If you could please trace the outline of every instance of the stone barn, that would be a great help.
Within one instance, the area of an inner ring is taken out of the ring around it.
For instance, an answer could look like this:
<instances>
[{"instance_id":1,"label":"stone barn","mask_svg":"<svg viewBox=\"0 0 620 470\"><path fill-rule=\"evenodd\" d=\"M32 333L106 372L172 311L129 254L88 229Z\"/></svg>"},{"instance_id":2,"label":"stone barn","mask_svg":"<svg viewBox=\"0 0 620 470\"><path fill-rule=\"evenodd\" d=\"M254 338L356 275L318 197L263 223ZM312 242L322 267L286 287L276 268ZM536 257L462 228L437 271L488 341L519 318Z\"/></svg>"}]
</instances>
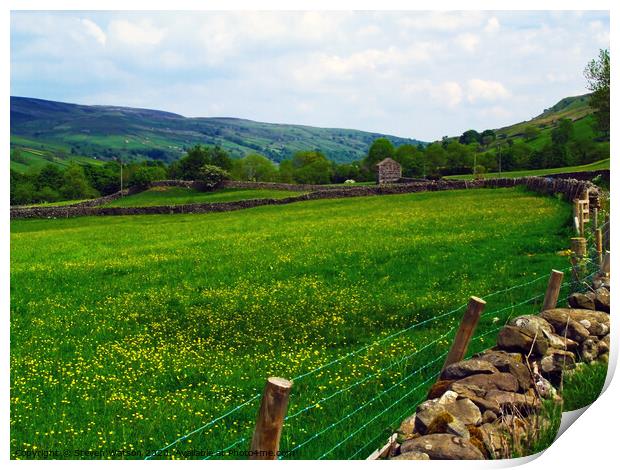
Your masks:
<instances>
[{"instance_id":1,"label":"stone barn","mask_svg":"<svg viewBox=\"0 0 620 470\"><path fill-rule=\"evenodd\" d=\"M402 176L402 168L400 164L394 160L388 157L383 160L377 164L377 182L378 184L398 182Z\"/></svg>"}]
</instances>

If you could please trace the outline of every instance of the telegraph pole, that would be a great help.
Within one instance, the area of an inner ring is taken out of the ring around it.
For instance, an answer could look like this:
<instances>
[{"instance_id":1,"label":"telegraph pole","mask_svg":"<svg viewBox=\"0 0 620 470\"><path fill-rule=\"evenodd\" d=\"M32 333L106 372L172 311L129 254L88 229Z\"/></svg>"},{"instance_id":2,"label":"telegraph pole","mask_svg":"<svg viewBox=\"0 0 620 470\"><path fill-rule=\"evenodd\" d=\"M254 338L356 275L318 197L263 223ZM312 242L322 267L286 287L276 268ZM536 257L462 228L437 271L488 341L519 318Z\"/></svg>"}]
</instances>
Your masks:
<instances>
[{"instance_id":1,"label":"telegraph pole","mask_svg":"<svg viewBox=\"0 0 620 470\"><path fill-rule=\"evenodd\" d=\"M499 163L499 178L501 178L502 168L501 150L501 144L498 144Z\"/></svg>"}]
</instances>

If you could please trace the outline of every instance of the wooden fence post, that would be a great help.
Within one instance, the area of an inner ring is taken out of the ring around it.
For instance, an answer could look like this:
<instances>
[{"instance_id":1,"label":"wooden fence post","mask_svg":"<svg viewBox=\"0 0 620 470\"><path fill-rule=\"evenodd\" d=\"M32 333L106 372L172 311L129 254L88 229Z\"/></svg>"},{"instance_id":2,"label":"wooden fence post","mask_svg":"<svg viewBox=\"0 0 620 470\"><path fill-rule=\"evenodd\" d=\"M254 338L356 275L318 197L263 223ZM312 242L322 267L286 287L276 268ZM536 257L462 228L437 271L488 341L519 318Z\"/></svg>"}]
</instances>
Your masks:
<instances>
[{"instance_id":1,"label":"wooden fence post","mask_svg":"<svg viewBox=\"0 0 620 470\"><path fill-rule=\"evenodd\" d=\"M578 236L581 236L580 229L581 226L579 212L580 214L580 206L579 201L580 200L577 199L573 200L573 214L575 229L577 233Z\"/></svg>"},{"instance_id":2,"label":"wooden fence post","mask_svg":"<svg viewBox=\"0 0 620 470\"><path fill-rule=\"evenodd\" d=\"M604 226L605 228L603 235L603 247L606 251L610 249L610 226L609 222L610 222L609 214L607 214L606 213Z\"/></svg>"},{"instance_id":3,"label":"wooden fence post","mask_svg":"<svg viewBox=\"0 0 620 470\"><path fill-rule=\"evenodd\" d=\"M610 252L608 251L607 250L603 258L603 260L601 266L601 272L607 277L609 277L610 269Z\"/></svg>"},{"instance_id":4,"label":"wooden fence post","mask_svg":"<svg viewBox=\"0 0 620 470\"><path fill-rule=\"evenodd\" d=\"M469 301L466 312L465 312L451 348L446 358L442 371L451 364L462 360L466 354L471 338L479 320L481 314L484 309L486 302L480 298L472 296Z\"/></svg>"},{"instance_id":5,"label":"wooden fence post","mask_svg":"<svg viewBox=\"0 0 620 470\"><path fill-rule=\"evenodd\" d=\"M249 458L253 460L276 460L278 456L279 444L283 425L286 414L292 382L282 378L272 377L267 379L263 394L256 425L251 444L250 454Z\"/></svg>"},{"instance_id":6,"label":"wooden fence post","mask_svg":"<svg viewBox=\"0 0 620 470\"><path fill-rule=\"evenodd\" d=\"M578 282L581 276L581 271L583 267L582 262L587 252L586 239L582 237L575 237L571 239L571 250L573 253L571 257L571 261L573 269L573 281Z\"/></svg>"},{"instance_id":7,"label":"wooden fence post","mask_svg":"<svg viewBox=\"0 0 620 470\"><path fill-rule=\"evenodd\" d=\"M564 274L562 271L552 270L548 283L547 289L545 295L542 309L543 311L552 309L556 308L559 295Z\"/></svg>"},{"instance_id":8,"label":"wooden fence post","mask_svg":"<svg viewBox=\"0 0 620 470\"><path fill-rule=\"evenodd\" d=\"M592 210L592 223L591 225L592 231L596 231L599 227L598 226L598 209L597 207L593 207Z\"/></svg>"},{"instance_id":9,"label":"wooden fence post","mask_svg":"<svg viewBox=\"0 0 620 470\"><path fill-rule=\"evenodd\" d=\"M602 246L603 248L602 239L602 230L598 227L595 232L595 242L597 255L597 259L599 266L602 265L603 257L602 250L603 252Z\"/></svg>"}]
</instances>

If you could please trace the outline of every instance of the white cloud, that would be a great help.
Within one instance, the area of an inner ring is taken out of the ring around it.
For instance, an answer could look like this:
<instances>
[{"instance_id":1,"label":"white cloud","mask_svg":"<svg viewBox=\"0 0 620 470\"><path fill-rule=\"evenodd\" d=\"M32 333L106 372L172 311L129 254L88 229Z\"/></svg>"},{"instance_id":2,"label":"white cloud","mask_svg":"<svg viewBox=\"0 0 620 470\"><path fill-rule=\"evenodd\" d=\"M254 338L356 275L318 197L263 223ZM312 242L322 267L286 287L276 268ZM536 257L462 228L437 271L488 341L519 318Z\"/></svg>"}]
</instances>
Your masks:
<instances>
[{"instance_id":1,"label":"white cloud","mask_svg":"<svg viewBox=\"0 0 620 470\"><path fill-rule=\"evenodd\" d=\"M467 84L467 98L470 103L474 103L478 101L495 101L509 97L511 95L501 82L494 81L490 81L479 79L470 79Z\"/></svg>"},{"instance_id":2,"label":"white cloud","mask_svg":"<svg viewBox=\"0 0 620 470\"><path fill-rule=\"evenodd\" d=\"M480 40L478 36L472 33L465 33L457 36L455 40L458 45L465 50L469 52L474 52L479 44Z\"/></svg>"},{"instance_id":3,"label":"white cloud","mask_svg":"<svg viewBox=\"0 0 620 470\"><path fill-rule=\"evenodd\" d=\"M484 32L490 34L494 34L498 32L500 28L500 24L499 20L495 17L492 17L487 20L487 23L484 29Z\"/></svg>"},{"instance_id":4,"label":"white cloud","mask_svg":"<svg viewBox=\"0 0 620 470\"><path fill-rule=\"evenodd\" d=\"M104 32L96 23L89 19L81 19L80 21L83 26L86 32L102 45L106 45L107 37Z\"/></svg>"},{"instance_id":5,"label":"white cloud","mask_svg":"<svg viewBox=\"0 0 620 470\"><path fill-rule=\"evenodd\" d=\"M461 103L463 94L462 87L456 82L451 81L447 81L442 83L435 87L431 92L431 96L436 100L450 107L454 107Z\"/></svg>"},{"instance_id":6,"label":"white cloud","mask_svg":"<svg viewBox=\"0 0 620 470\"><path fill-rule=\"evenodd\" d=\"M149 20L142 20L137 22L133 22L126 20L115 20L110 23L109 30L109 36L119 41L129 45L141 45L154 46L159 44L165 36L164 30L156 28Z\"/></svg>"},{"instance_id":7,"label":"white cloud","mask_svg":"<svg viewBox=\"0 0 620 470\"><path fill-rule=\"evenodd\" d=\"M604 47L609 47L609 15L605 12L500 12L388 12L264 12L260 11L132 12L41 12L11 12L11 94L90 104L118 104L167 110L190 116L226 115L265 121L355 128L433 140L443 135L458 135L468 128L485 129L532 117L563 97L586 92L582 69Z\"/></svg>"}]
</instances>

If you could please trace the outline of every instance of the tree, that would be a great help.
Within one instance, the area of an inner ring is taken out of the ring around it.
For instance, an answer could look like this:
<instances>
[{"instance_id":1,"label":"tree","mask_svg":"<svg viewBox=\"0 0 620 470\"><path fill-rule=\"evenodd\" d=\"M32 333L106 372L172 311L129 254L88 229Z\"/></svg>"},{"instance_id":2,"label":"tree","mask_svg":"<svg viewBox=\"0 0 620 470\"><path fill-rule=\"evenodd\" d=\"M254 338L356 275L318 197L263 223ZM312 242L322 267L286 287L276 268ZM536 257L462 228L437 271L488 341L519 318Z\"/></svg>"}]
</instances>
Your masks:
<instances>
[{"instance_id":1,"label":"tree","mask_svg":"<svg viewBox=\"0 0 620 470\"><path fill-rule=\"evenodd\" d=\"M63 178L63 183L60 188L60 192L63 197L67 199L79 199L96 197L97 193L90 185L85 175L83 168L76 164L71 164L64 173Z\"/></svg>"},{"instance_id":2,"label":"tree","mask_svg":"<svg viewBox=\"0 0 620 470\"><path fill-rule=\"evenodd\" d=\"M17 163L27 164L27 159L19 148L12 148L10 156L10 160Z\"/></svg>"},{"instance_id":3,"label":"tree","mask_svg":"<svg viewBox=\"0 0 620 470\"><path fill-rule=\"evenodd\" d=\"M397 148L394 155L394 159L401 164L403 176L408 177L418 177L423 175L423 151L419 150L419 148L410 144L403 144Z\"/></svg>"},{"instance_id":4,"label":"tree","mask_svg":"<svg viewBox=\"0 0 620 470\"><path fill-rule=\"evenodd\" d=\"M496 140L496 134L493 130L489 129L487 129L480 134L479 143L484 146L488 148L489 145Z\"/></svg>"},{"instance_id":5,"label":"tree","mask_svg":"<svg viewBox=\"0 0 620 470\"><path fill-rule=\"evenodd\" d=\"M439 168L445 165L446 161L446 152L443 148L440 142L435 142L427 147L425 154L425 174L432 176L439 176Z\"/></svg>"},{"instance_id":6,"label":"tree","mask_svg":"<svg viewBox=\"0 0 620 470\"><path fill-rule=\"evenodd\" d=\"M472 146L464 145L456 141L451 141L446 148L446 165L450 174L462 173L473 166L473 151Z\"/></svg>"},{"instance_id":7,"label":"tree","mask_svg":"<svg viewBox=\"0 0 620 470\"><path fill-rule=\"evenodd\" d=\"M603 133L606 137L609 137L610 125L610 58L608 49L600 49L598 58L591 60L585 68L584 73L587 83L587 87L592 93L590 100L590 105L596 109L595 115L598 130Z\"/></svg>"},{"instance_id":8,"label":"tree","mask_svg":"<svg viewBox=\"0 0 620 470\"><path fill-rule=\"evenodd\" d=\"M128 180L129 186L145 189L148 188L153 181L165 179L166 175L166 172L164 168L157 166L141 166L131 174Z\"/></svg>"},{"instance_id":9,"label":"tree","mask_svg":"<svg viewBox=\"0 0 620 470\"><path fill-rule=\"evenodd\" d=\"M523 133L524 138L526 141L530 141L535 139L539 136L541 132L539 128L537 126L533 125L529 125L524 128Z\"/></svg>"},{"instance_id":10,"label":"tree","mask_svg":"<svg viewBox=\"0 0 620 470\"><path fill-rule=\"evenodd\" d=\"M284 160L279 163L278 170L278 181L285 183L294 183L294 171L293 164L291 160Z\"/></svg>"},{"instance_id":11,"label":"tree","mask_svg":"<svg viewBox=\"0 0 620 470\"><path fill-rule=\"evenodd\" d=\"M558 145L566 145L569 141L573 139L574 135L574 128L572 120L563 118L559 121L558 126L553 129L551 133L551 139L553 144Z\"/></svg>"},{"instance_id":12,"label":"tree","mask_svg":"<svg viewBox=\"0 0 620 470\"><path fill-rule=\"evenodd\" d=\"M332 167L330 162L320 151L301 151L295 153L292 162L294 180L299 183L308 184L326 184L330 183L332 175Z\"/></svg>"},{"instance_id":13,"label":"tree","mask_svg":"<svg viewBox=\"0 0 620 470\"><path fill-rule=\"evenodd\" d=\"M177 177L188 180L194 180L200 178L200 169L205 165L210 165L217 166L225 170L230 170L232 167L232 161L226 152L219 147L204 147L200 145L196 145L187 151L187 155L179 160L177 165L172 170Z\"/></svg>"},{"instance_id":14,"label":"tree","mask_svg":"<svg viewBox=\"0 0 620 470\"><path fill-rule=\"evenodd\" d=\"M63 174L59 167L55 165L51 164L46 164L40 171L36 179L36 187L39 189L46 187L51 188L57 191L62 186L64 181Z\"/></svg>"},{"instance_id":15,"label":"tree","mask_svg":"<svg viewBox=\"0 0 620 470\"><path fill-rule=\"evenodd\" d=\"M477 131L472 129L464 132L459 139L459 143L467 145L475 142L479 144L481 140L480 135Z\"/></svg>"},{"instance_id":16,"label":"tree","mask_svg":"<svg viewBox=\"0 0 620 470\"><path fill-rule=\"evenodd\" d=\"M244 181L275 181L277 174L277 170L275 166L270 160L263 156L258 154L251 154L239 160L236 160L233 164L232 176L237 179Z\"/></svg>"},{"instance_id":17,"label":"tree","mask_svg":"<svg viewBox=\"0 0 620 470\"><path fill-rule=\"evenodd\" d=\"M390 140L386 138L378 138L372 143L364 160L364 165L367 170L374 175L376 174L376 164L386 158L394 158L395 150L394 146Z\"/></svg>"},{"instance_id":18,"label":"tree","mask_svg":"<svg viewBox=\"0 0 620 470\"><path fill-rule=\"evenodd\" d=\"M210 190L214 189L221 185L224 180L229 179L229 175L226 171L219 167L214 165L203 165L199 170L198 176L197 180L202 183L205 189Z\"/></svg>"}]
</instances>

